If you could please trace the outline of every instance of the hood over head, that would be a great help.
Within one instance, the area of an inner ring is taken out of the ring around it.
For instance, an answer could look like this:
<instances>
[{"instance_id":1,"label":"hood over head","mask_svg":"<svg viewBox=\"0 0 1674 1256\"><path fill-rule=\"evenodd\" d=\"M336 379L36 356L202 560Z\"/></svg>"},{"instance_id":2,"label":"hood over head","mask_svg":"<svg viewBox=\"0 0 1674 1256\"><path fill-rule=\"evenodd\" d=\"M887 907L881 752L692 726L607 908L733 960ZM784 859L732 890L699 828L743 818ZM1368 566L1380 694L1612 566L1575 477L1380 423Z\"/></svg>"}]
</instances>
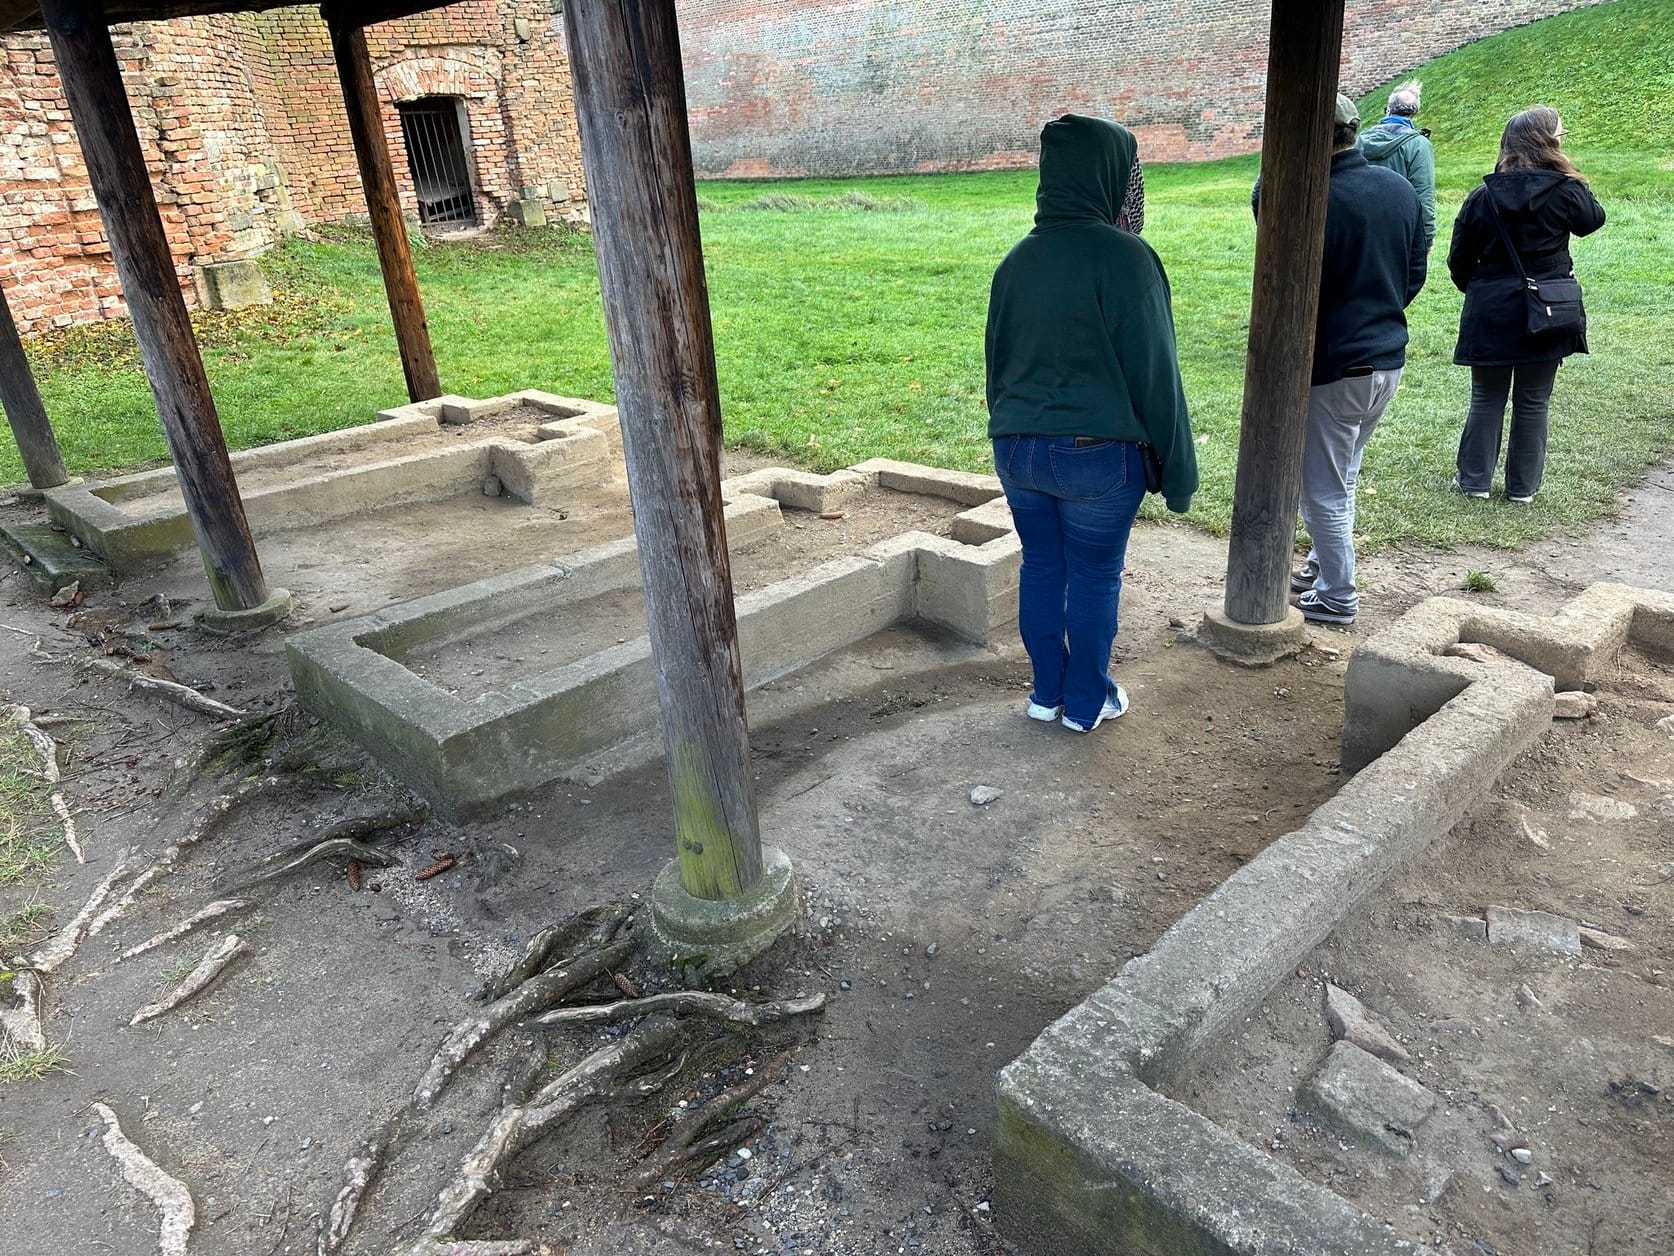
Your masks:
<instances>
[{"instance_id":1,"label":"hood over head","mask_svg":"<svg viewBox=\"0 0 1674 1256\"><path fill-rule=\"evenodd\" d=\"M1514 170L1488 174L1484 180L1489 195L1501 209L1510 212L1529 211L1535 209L1561 188L1568 176L1557 170Z\"/></svg>"},{"instance_id":2,"label":"hood over head","mask_svg":"<svg viewBox=\"0 0 1674 1256\"><path fill-rule=\"evenodd\" d=\"M1126 128L1112 121L1070 114L1047 123L1042 132L1036 226L1095 221L1116 225L1138 148L1134 135Z\"/></svg>"}]
</instances>

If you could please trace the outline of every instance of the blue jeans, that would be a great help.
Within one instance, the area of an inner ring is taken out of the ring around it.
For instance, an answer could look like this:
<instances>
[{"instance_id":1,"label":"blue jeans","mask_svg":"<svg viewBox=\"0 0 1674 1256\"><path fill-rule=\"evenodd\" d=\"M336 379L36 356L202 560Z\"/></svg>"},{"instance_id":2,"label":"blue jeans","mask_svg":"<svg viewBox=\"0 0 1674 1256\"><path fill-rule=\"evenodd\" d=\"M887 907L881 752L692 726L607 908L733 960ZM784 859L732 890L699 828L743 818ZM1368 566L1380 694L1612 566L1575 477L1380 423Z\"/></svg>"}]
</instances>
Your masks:
<instances>
[{"instance_id":1,"label":"blue jeans","mask_svg":"<svg viewBox=\"0 0 1674 1256\"><path fill-rule=\"evenodd\" d=\"M1117 626L1121 580L1129 534L1145 492L1143 460L1139 444L1115 441L1077 448L1073 437L1008 436L993 440L995 462L1022 546L1019 618L1020 633L1033 668L1033 702L1046 707L1063 706L1065 717L1089 727L1097 717L1109 692L1108 668Z\"/></svg>"}]
</instances>

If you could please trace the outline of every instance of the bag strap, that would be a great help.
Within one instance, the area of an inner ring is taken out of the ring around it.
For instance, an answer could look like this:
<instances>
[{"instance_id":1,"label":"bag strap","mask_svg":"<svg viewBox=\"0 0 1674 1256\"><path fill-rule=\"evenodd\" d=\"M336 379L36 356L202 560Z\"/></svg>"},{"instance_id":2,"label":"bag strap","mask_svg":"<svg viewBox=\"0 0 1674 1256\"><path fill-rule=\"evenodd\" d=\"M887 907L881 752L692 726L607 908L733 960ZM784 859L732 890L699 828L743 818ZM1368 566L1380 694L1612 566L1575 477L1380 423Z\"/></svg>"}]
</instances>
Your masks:
<instances>
[{"instance_id":1,"label":"bag strap","mask_svg":"<svg viewBox=\"0 0 1674 1256\"><path fill-rule=\"evenodd\" d=\"M1490 207L1490 211L1496 225L1500 239L1506 251L1527 286L1530 282L1529 277L1517 251L1512 243L1509 232L1500 214L1491 192L1485 185L1484 193Z\"/></svg>"}]
</instances>

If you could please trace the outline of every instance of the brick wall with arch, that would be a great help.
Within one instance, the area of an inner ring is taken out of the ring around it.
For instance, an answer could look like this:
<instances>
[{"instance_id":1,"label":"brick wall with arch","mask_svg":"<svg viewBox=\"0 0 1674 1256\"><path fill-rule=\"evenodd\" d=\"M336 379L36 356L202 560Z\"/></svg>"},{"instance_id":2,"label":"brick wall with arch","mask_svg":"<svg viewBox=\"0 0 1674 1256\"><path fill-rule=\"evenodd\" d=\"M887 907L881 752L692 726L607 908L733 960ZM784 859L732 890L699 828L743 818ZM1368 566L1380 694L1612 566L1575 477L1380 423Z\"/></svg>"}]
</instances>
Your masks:
<instances>
[{"instance_id":1,"label":"brick wall with arch","mask_svg":"<svg viewBox=\"0 0 1674 1256\"><path fill-rule=\"evenodd\" d=\"M327 30L315 7L288 7L257 14L232 14L120 26L112 34L182 286L191 302L198 299L197 273L204 264L251 257L310 224L363 217L366 210ZM432 96L459 98L468 117L477 221L497 227L515 201L538 201L549 219L582 216L585 198L567 55L553 0L463 0L438 11L367 28L368 44L384 109L385 133L405 209L416 217L418 209L397 104ZM126 313L45 34L26 31L0 39L0 281L21 331L37 332Z\"/></svg>"}]
</instances>

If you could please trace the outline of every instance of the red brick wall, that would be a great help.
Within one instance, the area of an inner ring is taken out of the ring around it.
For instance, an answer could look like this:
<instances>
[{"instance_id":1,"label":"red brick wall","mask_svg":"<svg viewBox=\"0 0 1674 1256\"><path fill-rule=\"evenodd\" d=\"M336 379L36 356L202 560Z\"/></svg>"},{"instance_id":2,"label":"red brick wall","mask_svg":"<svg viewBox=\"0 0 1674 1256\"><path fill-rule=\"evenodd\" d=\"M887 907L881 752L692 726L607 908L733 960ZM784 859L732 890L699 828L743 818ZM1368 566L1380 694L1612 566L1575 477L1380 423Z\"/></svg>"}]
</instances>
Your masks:
<instances>
[{"instance_id":1,"label":"red brick wall","mask_svg":"<svg viewBox=\"0 0 1674 1256\"><path fill-rule=\"evenodd\" d=\"M704 175L821 175L1015 167L1033 164L1040 125L1066 110L1120 119L1136 131L1146 160L1194 160L1251 151L1260 145L1269 5L1243 0L1179 0L1101 5L1082 0L681 0L680 13L696 165ZM1349 0L1342 75L1345 89L1355 94L1471 40L1598 0Z\"/></svg>"},{"instance_id":2,"label":"red brick wall","mask_svg":"<svg viewBox=\"0 0 1674 1256\"><path fill-rule=\"evenodd\" d=\"M118 27L115 36L129 96L183 284L191 298L193 268L201 263L253 256L306 224L364 215L365 207L326 30L314 7ZM550 0L466 0L431 14L369 28L369 39L392 159L407 210L417 213L395 104L429 94L460 97L467 115L479 222L493 226L513 199L539 198L550 215L579 212L584 196L567 58ZM34 332L125 312L45 35L22 33L0 42L0 280L21 329Z\"/></svg>"}]
</instances>

